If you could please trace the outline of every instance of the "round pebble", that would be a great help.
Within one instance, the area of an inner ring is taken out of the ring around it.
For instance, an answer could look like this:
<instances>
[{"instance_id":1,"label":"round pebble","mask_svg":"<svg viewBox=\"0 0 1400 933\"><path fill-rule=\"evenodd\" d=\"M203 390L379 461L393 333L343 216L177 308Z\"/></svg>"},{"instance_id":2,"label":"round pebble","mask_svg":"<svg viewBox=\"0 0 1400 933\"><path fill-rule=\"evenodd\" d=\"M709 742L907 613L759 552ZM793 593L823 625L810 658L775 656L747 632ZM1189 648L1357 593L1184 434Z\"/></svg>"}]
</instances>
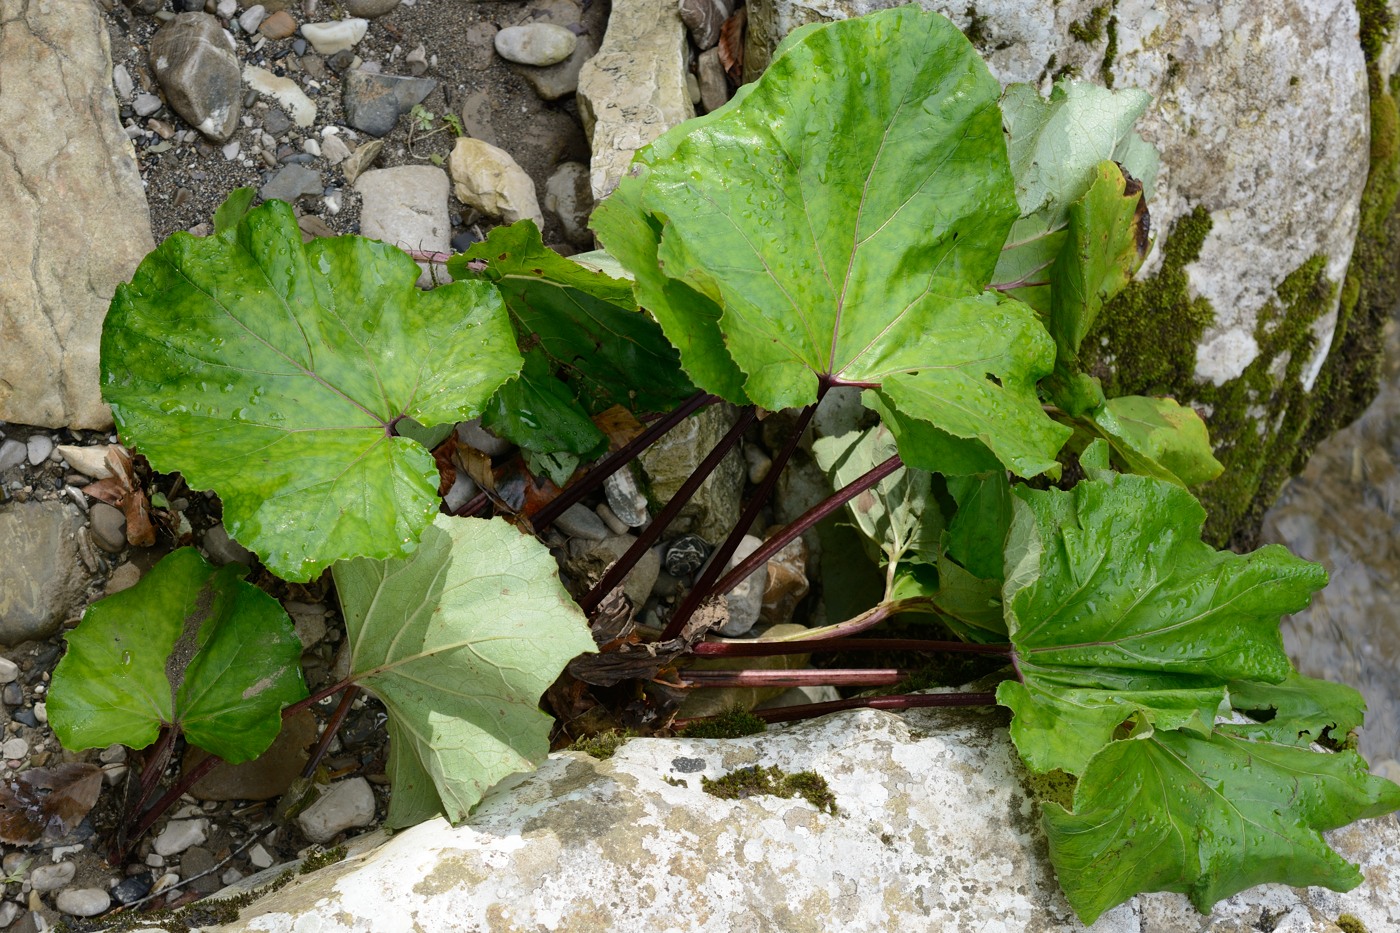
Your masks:
<instances>
[{"instance_id":1,"label":"round pebble","mask_svg":"<svg viewBox=\"0 0 1400 933\"><path fill-rule=\"evenodd\" d=\"M20 670L19 666L13 661L7 658L0 657L0 684L8 684L14 682L18 677Z\"/></svg>"},{"instance_id":2,"label":"round pebble","mask_svg":"<svg viewBox=\"0 0 1400 933\"><path fill-rule=\"evenodd\" d=\"M205 819L172 819L161 832L152 846L156 854L167 857L180 853L193 846L204 842L208 835L209 821Z\"/></svg>"},{"instance_id":3,"label":"round pebble","mask_svg":"<svg viewBox=\"0 0 1400 933\"><path fill-rule=\"evenodd\" d=\"M29 438L27 445L27 454L30 465L39 466L48 459L54 448L53 440L44 435L35 435Z\"/></svg>"},{"instance_id":4,"label":"round pebble","mask_svg":"<svg viewBox=\"0 0 1400 933\"><path fill-rule=\"evenodd\" d=\"M498 54L506 60L520 64L535 66L549 66L563 61L571 55L577 45L577 36L568 29L554 24L537 22L525 25L508 27L499 31L495 37L495 47Z\"/></svg>"},{"instance_id":5,"label":"round pebble","mask_svg":"<svg viewBox=\"0 0 1400 933\"><path fill-rule=\"evenodd\" d=\"M22 759L29 753L29 744L25 739L18 737L6 740L0 747L0 757L7 759Z\"/></svg>"},{"instance_id":6,"label":"round pebble","mask_svg":"<svg viewBox=\"0 0 1400 933\"><path fill-rule=\"evenodd\" d=\"M94 502L89 511L89 519L94 540L102 549L110 553L119 553L126 545L126 522L124 514L118 509L104 502Z\"/></svg>"},{"instance_id":7,"label":"round pebble","mask_svg":"<svg viewBox=\"0 0 1400 933\"><path fill-rule=\"evenodd\" d=\"M697 535L687 534L674 540L669 546L665 554L664 563L667 572L677 577L685 577L695 572L702 566L710 551L709 545Z\"/></svg>"},{"instance_id":8,"label":"round pebble","mask_svg":"<svg viewBox=\"0 0 1400 933\"><path fill-rule=\"evenodd\" d=\"M97 916L107 910L111 904L111 898L107 892L94 888L71 888L61 892L57 897L55 902L59 911L72 916L87 917Z\"/></svg>"},{"instance_id":9,"label":"round pebble","mask_svg":"<svg viewBox=\"0 0 1400 933\"><path fill-rule=\"evenodd\" d=\"M30 874L28 879L33 889L41 893L58 890L65 887L74 879L76 872L76 865L71 862L60 862L56 864L44 865L34 869Z\"/></svg>"},{"instance_id":10,"label":"round pebble","mask_svg":"<svg viewBox=\"0 0 1400 933\"><path fill-rule=\"evenodd\" d=\"M124 879L112 889L112 895L119 903L130 904L146 896L152 888L154 878L150 872L143 872Z\"/></svg>"}]
</instances>

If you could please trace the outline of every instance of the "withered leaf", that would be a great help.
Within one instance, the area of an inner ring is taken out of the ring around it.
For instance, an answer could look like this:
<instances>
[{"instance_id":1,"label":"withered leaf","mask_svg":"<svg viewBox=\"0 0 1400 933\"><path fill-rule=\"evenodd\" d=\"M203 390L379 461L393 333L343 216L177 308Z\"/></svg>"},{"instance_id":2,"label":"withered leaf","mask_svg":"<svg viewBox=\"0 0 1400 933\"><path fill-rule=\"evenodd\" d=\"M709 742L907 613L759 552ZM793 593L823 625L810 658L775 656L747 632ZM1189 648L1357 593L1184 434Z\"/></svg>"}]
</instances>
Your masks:
<instances>
[{"instance_id":1,"label":"withered leaf","mask_svg":"<svg viewBox=\"0 0 1400 933\"><path fill-rule=\"evenodd\" d=\"M68 763L52 769L36 768L24 772L12 781L0 782L0 841L14 845L28 845L44 839L58 839L72 831L96 803L102 784L102 770L95 765L84 763Z\"/></svg>"}]
</instances>

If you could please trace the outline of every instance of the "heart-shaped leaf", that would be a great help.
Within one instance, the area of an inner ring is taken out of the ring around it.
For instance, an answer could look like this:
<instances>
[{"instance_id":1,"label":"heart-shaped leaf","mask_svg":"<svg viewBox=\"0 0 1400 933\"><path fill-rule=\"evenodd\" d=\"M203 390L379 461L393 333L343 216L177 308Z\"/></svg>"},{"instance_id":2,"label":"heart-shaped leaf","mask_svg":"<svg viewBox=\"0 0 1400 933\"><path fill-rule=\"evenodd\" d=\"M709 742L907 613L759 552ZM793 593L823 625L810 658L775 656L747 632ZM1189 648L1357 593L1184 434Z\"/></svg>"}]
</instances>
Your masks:
<instances>
[{"instance_id":1,"label":"heart-shaped leaf","mask_svg":"<svg viewBox=\"0 0 1400 933\"><path fill-rule=\"evenodd\" d=\"M1265 729L1247 726L1222 726L1212 735L1160 730L1136 739L1113 742L1096 754L1076 785L1072 813L1054 802L1044 804L1044 823L1057 876L1073 909L1087 925L1107 909L1145 890L1184 892L1202 913L1209 913L1214 902L1257 884L1272 882L1298 886L1322 885L1345 892L1364 880L1358 870L1331 850L1320 833L1362 818L1378 816L1400 807L1400 787L1367 773L1365 762L1354 752L1330 754L1275 741Z\"/></svg>"},{"instance_id":2,"label":"heart-shaped leaf","mask_svg":"<svg viewBox=\"0 0 1400 933\"><path fill-rule=\"evenodd\" d=\"M426 426L472 418L522 363L500 297L487 282L455 283L422 293L414 286L420 270L404 253L388 245L356 237L317 238L304 246L291 207L275 200L245 214L221 233L204 239L176 232L143 261L130 283L118 287L102 333L102 388L124 439L145 454L157 470L181 471L191 486L220 494L227 530L285 580L310 580L337 559L358 555L386 557L409 553L438 508L437 471L427 450L390 430L398 419L411 418Z\"/></svg>"},{"instance_id":3,"label":"heart-shaped leaf","mask_svg":"<svg viewBox=\"0 0 1400 933\"><path fill-rule=\"evenodd\" d=\"M1039 772L1057 768L1078 775L1119 726L1133 717L1159 728L1210 727L1232 679L1279 683L1292 672L1277 626L1281 615L1302 609L1327 579L1323 569L1272 545L1245 556L1213 549L1200 539L1205 512L1188 492L1175 484L1144 477L1095 472L1099 478L1080 482L1070 491L1015 488L1015 513L1008 539L1004 606L1020 680L1002 683L997 700L1013 709L1012 737L1026 763Z\"/></svg>"},{"instance_id":4,"label":"heart-shaped leaf","mask_svg":"<svg viewBox=\"0 0 1400 933\"><path fill-rule=\"evenodd\" d=\"M388 710L391 739L390 777L395 785L387 824L398 829L442 812L454 823L464 819L486 790L510 773L529 770L547 754L551 719L538 708L539 698L573 657L596 650L587 621L558 580L557 565L546 547L502 520L452 519L441 515L423 534L420 549L404 560L359 559L335 564L333 572L345 617L352 656L352 679L378 696Z\"/></svg>"},{"instance_id":5,"label":"heart-shaped leaf","mask_svg":"<svg viewBox=\"0 0 1400 933\"><path fill-rule=\"evenodd\" d=\"M962 34L946 18L906 7L816 27L793 36L753 88L710 115L675 128L638 156L639 179L620 188L633 238L624 242L608 212L594 225L608 250L637 276L639 303L656 313L668 335L687 329L706 334L697 351L707 360L723 348L744 373L743 389L750 400L771 410L813 403L822 384L880 385L899 410L959 437L978 437L1004 462L1026 476L1047 470L1069 432L1044 417L1034 384L1054 363L1050 340L1027 306L984 292L1017 209L997 104L1000 87ZM673 300L663 313L653 304L658 263L662 274L710 303L702 312ZM701 385L685 344L681 357ZM668 327L665 313L688 325Z\"/></svg>"},{"instance_id":6,"label":"heart-shaped leaf","mask_svg":"<svg viewBox=\"0 0 1400 933\"><path fill-rule=\"evenodd\" d=\"M276 600L240 579L247 569L233 563L216 569L189 546L169 554L134 586L90 605L80 625L66 636L68 650L54 672L48 707L50 724L65 747L76 750L118 743L141 749L154 741L163 726L178 727L190 742L234 764L249 760L264 752L280 732L280 709L307 696L300 665L302 647L291 622Z\"/></svg>"},{"instance_id":7,"label":"heart-shaped leaf","mask_svg":"<svg viewBox=\"0 0 1400 933\"><path fill-rule=\"evenodd\" d=\"M1190 486L1214 479L1223 472L1223 466L1214 456L1205 424L1195 410L1178 404L1173 399L1126 396L1108 400L1091 415L1093 423L1106 438L1114 454L1125 467L1133 472Z\"/></svg>"}]
</instances>

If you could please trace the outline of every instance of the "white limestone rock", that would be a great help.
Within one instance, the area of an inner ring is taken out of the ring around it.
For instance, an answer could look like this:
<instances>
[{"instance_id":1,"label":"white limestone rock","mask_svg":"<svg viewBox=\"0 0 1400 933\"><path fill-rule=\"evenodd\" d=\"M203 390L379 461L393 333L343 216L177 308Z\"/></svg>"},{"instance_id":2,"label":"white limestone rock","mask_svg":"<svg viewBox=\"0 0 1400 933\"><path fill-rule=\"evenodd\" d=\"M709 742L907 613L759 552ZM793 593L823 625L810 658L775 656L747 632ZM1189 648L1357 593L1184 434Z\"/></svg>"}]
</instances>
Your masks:
<instances>
[{"instance_id":1,"label":"white limestone rock","mask_svg":"<svg viewBox=\"0 0 1400 933\"><path fill-rule=\"evenodd\" d=\"M368 20L362 18L354 17L338 21L311 23L303 24L300 28L301 34L313 47L317 53L323 56L329 56L341 51L352 48L364 38L368 27Z\"/></svg>"},{"instance_id":2,"label":"white limestone rock","mask_svg":"<svg viewBox=\"0 0 1400 933\"><path fill-rule=\"evenodd\" d=\"M375 797L368 781L362 777L355 777L335 783L314 803L297 817L297 823L310 841L318 844L327 842L345 830L366 826L374 820L376 806Z\"/></svg>"},{"instance_id":3,"label":"white limestone rock","mask_svg":"<svg viewBox=\"0 0 1400 933\"><path fill-rule=\"evenodd\" d=\"M442 169L431 165L408 165L362 172L355 181L355 188L362 196L361 217L361 234L409 250L444 253L450 249L451 226L448 211L448 176ZM423 272L418 283L422 288L432 284L432 275L426 264L420 262Z\"/></svg>"},{"instance_id":4,"label":"white limestone rock","mask_svg":"<svg viewBox=\"0 0 1400 933\"><path fill-rule=\"evenodd\" d=\"M628 742L607 762L573 752L555 753L533 774L488 796L465 824L455 829L439 818L389 837L379 831L352 843L346 860L301 878L248 908L222 931L463 931L496 929L607 930L620 933L666 930L723 933L739 930L891 930L1083 931L1060 892L1047 857L1035 802L1021 786L1021 771L1000 712L928 710L902 714L857 710L736 740L639 739ZM1396 929L1400 915L1393 891L1400 878L1400 824L1392 815L1328 834L1345 858L1360 862L1368 881L1349 893L1264 885L1218 903L1210 917L1200 916L1180 894L1144 895L1103 915L1093 933L1222 933L1250 929L1265 909L1287 930L1323 933L1342 912L1353 914L1372 930ZM754 765L814 771L828 782L840 814L832 816L800 798L718 799L703 792L700 781Z\"/></svg>"},{"instance_id":5,"label":"white limestone rock","mask_svg":"<svg viewBox=\"0 0 1400 933\"><path fill-rule=\"evenodd\" d=\"M448 162L458 199L490 216L499 217L509 224L526 217L542 229L544 223L534 183L508 152L480 139L464 137L458 139Z\"/></svg>"},{"instance_id":6,"label":"white limestone rock","mask_svg":"<svg viewBox=\"0 0 1400 933\"><path fill-rule=\"evenodd\" d=\"M294 80L286 77L279 77L266 69L250 64L245 64L242 74L244 83L257 92L274 98L291 117L295 125L302 128L310 126L315 122L317 107Z\"/></svg>"}]
</instances>

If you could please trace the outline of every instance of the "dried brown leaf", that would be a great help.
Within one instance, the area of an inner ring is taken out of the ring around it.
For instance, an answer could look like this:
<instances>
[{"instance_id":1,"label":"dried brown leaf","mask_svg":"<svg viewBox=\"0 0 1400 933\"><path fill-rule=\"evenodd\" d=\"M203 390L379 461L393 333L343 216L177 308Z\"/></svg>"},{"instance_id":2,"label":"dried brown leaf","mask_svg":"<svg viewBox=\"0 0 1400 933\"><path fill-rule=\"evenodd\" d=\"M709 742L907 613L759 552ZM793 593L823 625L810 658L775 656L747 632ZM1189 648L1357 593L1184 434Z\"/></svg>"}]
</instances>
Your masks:
<instances>
[{"instance_id":1,"label":"dried brown leaf","mask_svg":"<svg viewBox=\"0 0 1400 933\"><path fill-rule=\"evenodd\" d=\"M57 839L72 831L95 804L102 786L102 770L95 765L84 763L69 763L53 769L35 768L24 772L16 779L0 784L0 841L14 845L29 845L44 838Z\"/></svg>"}]
</instances>

